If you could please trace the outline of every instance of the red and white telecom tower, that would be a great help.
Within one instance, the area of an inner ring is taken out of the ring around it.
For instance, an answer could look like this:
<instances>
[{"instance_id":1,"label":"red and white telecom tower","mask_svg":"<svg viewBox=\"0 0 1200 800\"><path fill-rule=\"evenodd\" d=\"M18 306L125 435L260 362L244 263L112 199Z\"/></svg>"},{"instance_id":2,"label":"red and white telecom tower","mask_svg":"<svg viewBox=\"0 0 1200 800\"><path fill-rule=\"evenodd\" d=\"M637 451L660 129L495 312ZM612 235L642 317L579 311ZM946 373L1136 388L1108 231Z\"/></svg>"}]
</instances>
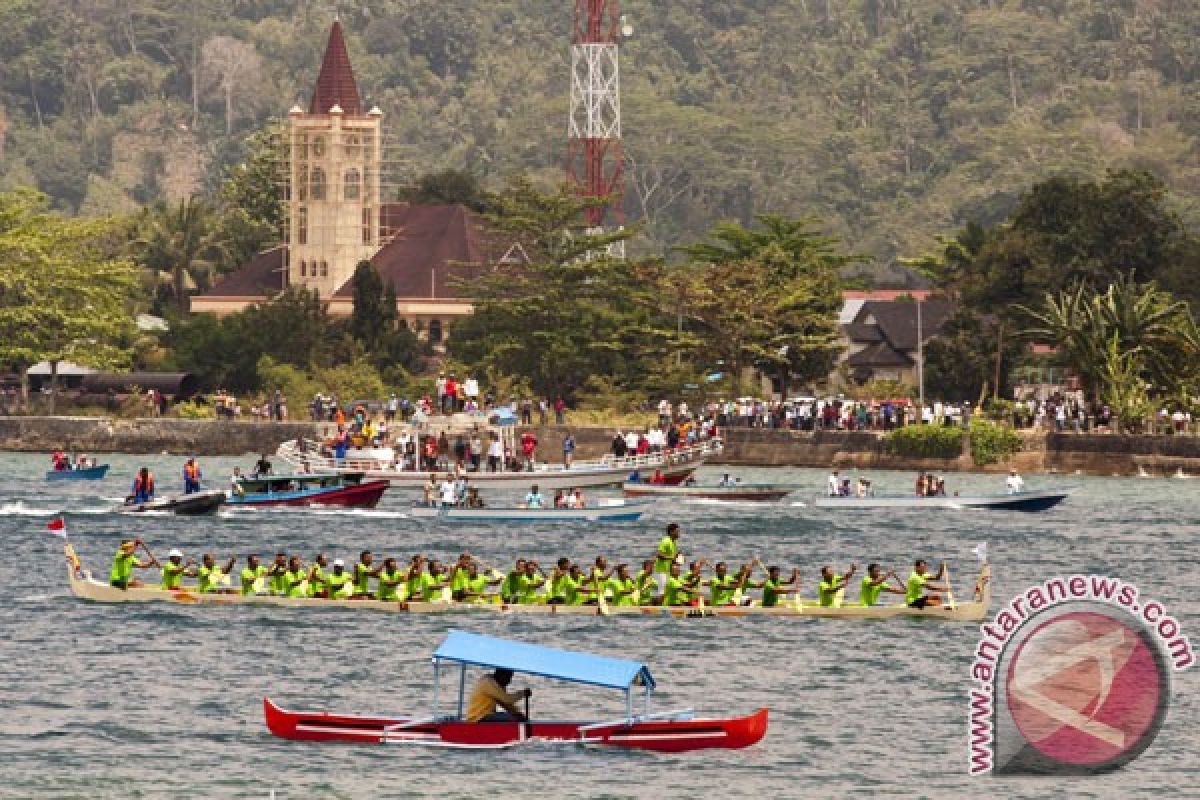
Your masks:
<instances>
[{"instance_id":1,"label":"red and white telecom tower","mask_svg":"<svg viewBox=\"0 0 1200 800\"><path fill-rule=\"evenodd\" d=\"M618 45L620 38L630 36L633 31L620 14L618 0L576 0L571 53L572 68L568 152L568 178L581 197L608 197L609 203L587 211L587 221L592 228L600 230L623 226L624 167L621 134L620 81ZM609 250L611 255L624 256L623 243L618 243Z\"/></svg>"}]
</instances>

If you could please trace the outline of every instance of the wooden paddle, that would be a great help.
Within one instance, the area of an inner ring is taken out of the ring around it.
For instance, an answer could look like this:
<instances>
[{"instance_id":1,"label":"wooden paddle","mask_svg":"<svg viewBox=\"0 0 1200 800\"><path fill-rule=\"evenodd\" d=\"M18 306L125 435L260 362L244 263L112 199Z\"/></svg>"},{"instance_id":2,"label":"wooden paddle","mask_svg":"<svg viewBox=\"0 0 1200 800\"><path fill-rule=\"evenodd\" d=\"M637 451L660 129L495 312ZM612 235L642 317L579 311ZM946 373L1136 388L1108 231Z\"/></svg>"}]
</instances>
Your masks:
<instances>
[{"instance_id":1,"label":"wooden paddle","mask_svg":"<svg viewBox=\"0 0 1200 800\"><path fill-rule=\"evenodd\" d=\"M610 610L607 603L605 592L601 587L599 583L599 579L597 574L593 571L593 584L597 593L598 603L598 610L600 615L607 616L611 614Z\"/></svg>"},{"instance_id":2,"label":"wooden paddle","mask_svg":"<svg viewBox=\"0 0 1200 800\"><path fill-rule=\"evenodd\" d=\"M150 558L153 566L161 567L161 564L143 541L139 539L138 544Z\"/></svg>"}]
</instances>

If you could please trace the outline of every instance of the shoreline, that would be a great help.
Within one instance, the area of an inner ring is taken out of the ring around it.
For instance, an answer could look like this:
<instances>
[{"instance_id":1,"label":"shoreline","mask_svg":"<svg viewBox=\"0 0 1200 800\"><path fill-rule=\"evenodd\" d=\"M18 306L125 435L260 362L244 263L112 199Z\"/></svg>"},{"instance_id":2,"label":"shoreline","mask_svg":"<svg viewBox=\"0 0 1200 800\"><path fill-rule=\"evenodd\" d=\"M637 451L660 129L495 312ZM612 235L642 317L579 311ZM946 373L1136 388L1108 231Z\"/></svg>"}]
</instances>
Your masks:
<instances>
[{"instance_id":1,"label":"shoreline","mask_svg":"<svg viewBox=\"0 0 1200 800\"><path fill-rule=\"evenodd\" d=\"M885 451L882 432L815 431L811 432L733 427L724 432L726 448L720 457L707 462L717 466L887 469L993 473L1015 468L1028 474L1074 474L1102 476L1200 474L1200 436L1066 433L1020 431L1025 448L1007 461L981 467L973 463L968 453L953 459L929 459L898 456ZM273 453L281 442L299 437L318 438L327 433L330 423L300 422L267 422L162 418L53 417L0 417L0 452L51 452L59 448L91 454L113 453L134 454L158 453L204 456L237 456L254 453ZM519 430L531 430L539 440L539 456L542 461L557 461L561 442L568 429L576 438L578 459L604 456L617 429L605 426L537 425ZM436 418L429 427L438 432Z\"/></svg>"}]
</instances>

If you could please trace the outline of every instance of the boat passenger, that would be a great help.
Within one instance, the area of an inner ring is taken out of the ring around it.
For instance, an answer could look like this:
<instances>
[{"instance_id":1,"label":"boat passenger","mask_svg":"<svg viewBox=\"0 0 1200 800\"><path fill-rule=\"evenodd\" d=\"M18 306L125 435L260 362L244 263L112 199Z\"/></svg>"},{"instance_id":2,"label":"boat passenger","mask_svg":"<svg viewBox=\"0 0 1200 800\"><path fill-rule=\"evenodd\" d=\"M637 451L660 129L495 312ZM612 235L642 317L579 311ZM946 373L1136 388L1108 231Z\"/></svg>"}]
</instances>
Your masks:
<instances>
[{"instance_id":1,"label":"boat passenger","mask_svg":"<svg viewBox=\"0 0 1200 800\"><path fill-rule=\"evenodd\" d=\"M531 509L542 509L544 505L544 499L540 492L538 485L534 484L531 488L525 499L525 507Z\"/></svg>"},{"instance_id":2,"label":"boat passenger","mask_svg":"<svg viewBox=\"0 0 1200 800\"><path fill-rule=\"evenodd\" d=\"M571 563L569 558L561 557L556 560L556 565L549 579L549 594L548 603L553 604L565 604L567 591L567 579L570 574Z\"/></svg>"},{"instance_id":3,"label":"boat passenger","mask_svg":"<svg viewBox=\"0 0 1200 800\"><path fill-rule=\"evenodd\" d=\"M1008 477L1007 476L1005 486L1007 494L1016 494L1024 491L1024 482L1015 468L1010 470Z\"/></svg>"},{"instance_id":4,"label":"boat passenger","mask_svg":"<svg viewBox=\"0 0 1200 800\"><path fill-rule=\"evenodd\" d=\"M455 564L448 568L448 580L453 599L459 599L458 596L465 590L469 575L469 567L473 563L473 559L469 553L465 552L460 554Z\"/></svg>"},{"instance_id":5,"label":"boat passenger","mask_svg":"<svg viewBox=\"0 0 1200 800\"><path fill-rule=\"evenodd\" d=\"M520 591L519 580L525 573L526 561L522 558L518 558L515 563L514 569L507 574L501 586L501 595L505 603L514 604L518 602Z\"/></svg>"},{"instance_id":6,"label":"boat passenger","mask_svg":"<svg viewBox=\"0 0 1200 800\"><path fill-rule=\"evenodd\" d=\"M472 689L467 702L465 718L467 722L508 722L512 721L527 722L527 718L516 706L520 700L531 697L532 691L528 687L516 693L509 693L507 689L513 677L512 670L498 669L491 674L482 676L476 683ZM497 711L497 706L502 707L505 711Z\"/></svg>"},{"instance_id":7,"label":"boat passenger","mask_svg":"<svg viewBox=\"0 0 1200 800\"><path fill-rule=\"evenodd\" d=\"M461 602L485 602L489 596L486 591L486 586L499 584L502 579L479 574L476 562L471 562L467 568L467 575L464 587L459 593L455 595L454 599Z\"/></svg>"},{"instance_id":8,"label":"boat passenger","mask_svg":"<svg viewBox=\"0 0 1200 800\"><path fill-rule=\"evenodd\" d=\"M667 606L683 606L688 604L690 599L698 594L699 588L688 585L681 574L681 565L677 562L673 562L670 566L670 572L666 579L662 605Z\"/></svg>"},{"instance_id":9,"label":"boat passenger","mask_svg":"<svg viewBox=\"0 0 1200 800\"><path fill-rule=\"evenodd\" d=\"M397 602L401 601L400 590L401 585L406 583L406 574L400 570L395 557L389 557L384 560L382 567L378 573L379 588L378 593L378 600L388 602ZM412 593L408 593L405 598L413 598Z\"/></svg>"},{"instance_id":10,"label":"boat passenger","mask_svg":"<svg viewBox=\"0 0 1200 800\"><path fill-rule=\"evenodd\" d=\"M247 565L240 571L241 595L254 595L264 591L265 579L270 571L266 566L260 564L257 554L247 555Z\"/></svg>"},{"instance_id":11,"label":"boat passenger","mask_svg":"<svg viewBox=\"0 0 1200 800\"><path fill-rule=\"evenodd\" d=\"M439 488L440 500L441 507L452 507L458 505L458 490L452 475L447 474L441 483Z\"/></svg>"},{"instance_id":12,"label":"boat passenger","mask_svg":"<svg viewBox=\"0 0 1200 800\"><path fill-rule=\"evenodd\" d=\"M880 605L879 596L882 592L886 592L903 595L906 591L902 588L897 588L888 584L888 578L899 580L895 573L892 569L884 573L877 562L868 565L867 574L862 580L861 585L860 605L866 607Z\"/></svg>"},{"instance_id":13,"label":"boat passenger","mask_svg":"<svg viewBox=\"0 0 1200 800\"><path fill-rule=\"evenodd\" d=\"M202 565L196 570L197 584L197 590L201 593L215 593L223 591L220 587L222 583L227 582L227 577L232 571L237 558L236 556L231 557L223 568L216 564L214 557L209 552L202 556Z\"/></svg>"},{"instance_id":14,"label":"boat passenger","mask_svg":"<svg viewBox=\"0 0 1200 800\"><path fill-rule=\"evenodd\" d=\"M849 478L842 479L842 482L839 491L839 496L848 497L851 495L851 482Z\"/></svg>"},{"instance_id":15,"label":"boat passenger","mask_svg":"<svg viewBox=\"0 0 1200 800\"><path fill-rule=\"evenodd\" d=\"M290 598L298 598L306 596L308 586L307 573L301 560L298 556L292 556L288 562L288 567L283 576L283 585L286 596Z\"/></svg>"},{"instance_id":16,"label":"boat passenger","mask_svg":"<svg viewBox=\"0 0 1200 800\"><path fill-rule=\"evenodd\" d=\"M483 499L479 493L479 489L476 487L470 487L467 492L465 504L467 508L482 508L486 506Z\"/></svg>"},{"instance_id":17,"label":"boat passenger","mask_svg":"<svg viewBox=\"0 0 1200 800\"><path fill-rule=\"evenodd\" d=\"M833 469L827 479L828 491L828 496L840 496L840 483L839 472L837 469Z\"/></svg>"},{"instance_id":18,"label":"boat passenger","mask_svg":"<svg viewBox=\"0 0 1200 800\"><path fill-rule=\"evenodd\" d=\"M238 466L234 466L230 481L230 490L233 495L240 496L245 495L245 490L242 484L243 476Z\"/></svg>"},{"instance_id":19,"label":"boat passenger","mask_svg":"<svg viewBox=\"0 0 1200 800\"><path fill-rule=\"evenodd\" d=\"M632 470L627 477L627 482L629 483L636 484L641 482L641 477L640 472L636 469Z\"/></svg>"},{"instance_id":20,"label":"boat passenger","mask_svg":"<svg viewBox=\"0 0 1200 800\"><path fill-rule=\"evenodd\" d=\"M547 585L547 578L536 561L528 560L525 564L525 571L523 575L518 577L516 583L518 591L518 603L527 605L539 603L539 589Z\"/></svg>"},{"instance_id":21,"label":"boat passenger","mask_svg":"<svg viewBox=\"0 0 1200 800\"><path fill-rule=\"evenodd\" d=\"M194 458L189 457L184 465L183 470L184 494L198 493L201 489L201 481L203 477L202 471Z\"/></svg>"},{"instance_id":22,"label":"boat passenger","mask_svg":"<svg viewBox=\"0 0 1200 800\"><path fill-rule=\"evenodd\" d=\"M935 582L941 580L945 576L946 566L944 560L940 565L938 572L933 575L929 574L926 560L918 559L914 564L914 569L910 574L906 583L905 602L909 607L923 609L930 605L937 606L941 604L941 596L936 592L948 590L948 586ZM935 592L930 594L930 589Z\"/></svg>"},{"instance_id":23,"label":"boat passenger","mask_svg":"<svg viewBox=\"0 0 1200 800\"><path fill-rule=\"evenodd\" d=\"M130 501L134 504L140 504L148 502L154 499L154 479L152 473L145 467L141 467L136 475L132 485Z\"/></svg>"},{"instance_id":24,"label":"boat passenger","mask_svg":"<svg viewBox=\"0 0 1200 800\"><path fill-rule=\"evenodd\" d=\"M636 605L650 605L654 603L657 587L654 569L655 559L644 559L642 569L635 577L636 589Z\"/></svg>"},{"instance_id":25,"label":"boat passenger","mask_svg":"<svg viewBox=\"0 0 1200 800\"><path fill-rule=\"evenodd\" d=\"M944 478L936 478L936 486L934 492L934 496L946 496L945 483Z\"/></svg>"},{"instance_id":26,"label":"boat passenger","mask_svg":"<svg viewBox=\"0 0 1200 800\"><path fill-rule=\"evenodd\" d=\"M156 565L153 558L143 561L138 559L135 554L137 546L141 543L138 539L122 541L114 557L110 576L110 585L123 590L143 586L141 582L132 578L133 569L146 569Z\"/></svg>"},{"instance_id":27,"label":"boat passenger","mask_svg":"<svg viewBox=\"0 0 1200 800\"><path fill-rule=\"evenodd\" d=\"M660 541L657 548L654 568L657 584L656 596L660 598L664 597L666 585L671 569L679 554L678 547L678 541L682 533L680 527L677 523L671 523L667 525L666 534Z\"/></svg>"},{"instance_id":28,"label":"boat passenger","mask_svg":"<svg viewBox=\"0 0 1200 800\"><path fill-rule=\"evenodd\" d=\"M724 473L721 480L719 481L718 486L722 488L730 488L736 485L729 473Z\"/></svg>"},{"instance_id":29,"label":"boat passenger","mask_svg":"<svg viewBox=\"0 0 1200 800\"><path fill-rule=\"evenodd\" d=\"M575 488L573 491L572 499L569 504L572 509L583 509L587 506L581 489Z\"/></svg>"},{"instance_id":30,"label":"boat passenger","mask_svg":"<svg viewBox=\"0 0 1200 800\"><path fill-rule=\"evenodd\" d=\"M360 560L355 565L353 573L354 596L362 598L372 598L373 596L370 590L370 579L380 574L382 567L372 568L373 555L369 550L365 550L360 553Z\"/></svg>"},{"instance_id":31,"label":"boat passenger","mask_svg":"<svg viewBox=\"0 0 1200 800\"><path fill-rule=\"evenodd\" d=\"M557 489L553 501L553 508L566 508L566 501L563 490Z\"/></svg>"},{"instance_id":32,"label":"boat passenger","mask_svg":"<svg viewBox=\"0 0 1200 800\"><path fill-rule=\"evenodd\" d=\"M423 486L423 502L426 507L434 507L437 505L435 500L437 493L437 485L433 475L430 475Z\"/></svg>"},{"instance_id":33,"label":"boat passenger","mask_svg":"<svg viewBox=\"0 0 1200 800\"><path fill-rule=\"evenodd\" d=\"M334 560L332 570L326 578L328 589L329 597L337 599L350 599L354 594L354 586L351 576L344 568L344 561L340 558Z\"/></svg>"},{"instance_id":34,"label":"boat passenger","mask_svg":"<svg viewBox=\"0 0 1200 800\"><path fill-rule=\"evenodd\" d=\"M52 455L52 465L53 471L66 471L70 469L70 464L69 459L65 453L60 450L56 450Z\"/></svg>"},{"instance_id":35,"label":"boat passenger","mask_svg":"<svg viewBox=\"0 0 1200 800\"><path fill-rule=\"evenodd\" d=\"M422 587L420 599L425 602L447 602L452 599L452 594L448 586L449 580L448 572L438 560L430 560L428 567L428 571Z\"/></svg>"},{"instance_id":36,"label":"boat passenger","mask_svg":"<svg viewBox=\"0 0 1200 800\"><path fill-rule=\"evenodd\" d=\"M273 474L272 464L268 459L266 454L262 453L259 460L255 464L253 472L253 477L259 477L268 476Z\"/></svg>"},{"instance_id":37,"label":"boat passenger","mask_svg":"<svg viewBox=\"0 0 1200 800\"><path fill-rule=\"evenodd\" d=\"M650 483L654 485L665 485L666 480L661 468L656 468L651 478Z\"/></svg>"},{"instance_id":38,"label":"boat passenger","mask_svg":"<svg viewBox=\"0 0 1200 800\"><path fill-rule=\"evenodd\" d=\"M287 554L281 552L276 554L275 559L268 571L270 594L280 596L286 595L287 590L287 586L285 577L288 569L288 565Z\"/></svg>"},{"instance_id":39,"label":"boat passenger","mask_svg":"<svg viewBox=\"0 0 1200 800\"><path fill-rule=\"evenodd\" d=\"M845 589L850 579L856 571L857 567L853 562L850 568L844 575L835 575L832 567L828 565L824 566L821 571L821 580L818 587L818 602L821 607L841 607Z\"/></svg>"},{"instance_id":40,"label":"boat passenger","mask_svg":"<svg viewBox=\"0 0 1200 800\"><path fill-rule=\"evenodd\" d=\"M782 581L780 567L773 565L767 569L767 576L760 584L746 584L752 588L762 588L762 607L767 608L777 607L783 595L787 593L796 593L800 592L799 579L799 568L793 568L791 578L786 581Z\"/></svg>"},{"instance_id":41,"label":"boat passenger","mask_svg":"<svg viewBox=\"0 0 1200 800\"><path fill-rule=\"evenodd\" d=\"M327 556L323 553L319 553L309 570L308 579L308 597L329 597L328 574L324 571L328 566Z\"/></svg>"},{"instance_id":42,"label":"boat passenger","mask_svg":"<svg viewBox=\"0 0 1200 800\"><path fill-rule=\"evenodd\" d=\"M726 562L718 562L714 568L714 576L709 580L710 592L710 603L715 606L737 605L736 599L744 588L750 572L749 566L743 566L736 575L729 575Z\"/></svg>"},{"instance_id":43,"label":"boat passenger","mask_svg":"<svg viewBox=\"0 0 1200 800\"><path fill-rule=\"evenodd\" d=\"M585 586L586 580L581 568L576 564L571 564L567 569L564 575L560 576L557 587L553 590L556 596L551 598L551 602L557 600L560 604L570 606L579 606L585 604L585 595L595 591L590 587Z\"/></svg>"},{"instance_id":44,"label":"boat passenger","mask_svg":"<svg viewBox=\"0 0 1200 800\"><path fill-rule=\"evenodd\" d=\"M161 588L165 590L177 590L181 588L181 581L184 576L193 576L197 573L192 568L195 562L189 558L185 564L182 552L177 549L172 549L168 555L168 562L161 566L162 571Z\"/></svg>"}]
</instances>

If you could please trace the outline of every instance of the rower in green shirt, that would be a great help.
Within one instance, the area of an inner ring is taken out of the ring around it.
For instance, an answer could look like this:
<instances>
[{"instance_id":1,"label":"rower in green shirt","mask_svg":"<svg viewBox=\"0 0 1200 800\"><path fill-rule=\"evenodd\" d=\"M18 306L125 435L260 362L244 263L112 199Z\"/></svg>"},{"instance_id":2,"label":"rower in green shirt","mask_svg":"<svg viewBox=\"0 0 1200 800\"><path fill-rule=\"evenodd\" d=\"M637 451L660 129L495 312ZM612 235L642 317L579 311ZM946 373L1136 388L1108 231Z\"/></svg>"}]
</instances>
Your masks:
<instances>
[{"instance_id":1,"label":"rower in green shirt","mask_svg":"<svg viewBox=\"0 0 1200 800\"><path fill-rule=\"evenodd\" d=\"M888 585L888 578L898 579L894 571L883 572L877 563L871 563L868 567L868 573L861 581L861 588L860 605L866 607L880 605L879 596L884 592L899 594L905 594L905 590Z\"/></svg>"},{"instance_id":2,"label":"rower in green shirt","mask_svg":"<svg viewBox=\"0 0 1200 800\"><path fill-rule=\"evenodd\" d=\"M585 601L585 595L589 590L584 586L585 576L578 565L572 563L567 574L560 579L559 591L561 591L564 605L573 606L583 605Z\"/></svg>"},{"instance_id":3,"label":"rower in green shirt","mask_svg":"<svg viewBox=\"0 0 1200 800\"><path fill-rule=\"evenodd\" d=\"M384 560L382 567L378 571L378 600L386 602L397 602L401 600L400 593L400 585L406 583L406 573L399 570L396 558L389 557ZM411 598L411 593L405 596Z\"/></svg>"},{"instance_id":4,"label":"rower in green shirt","mask_svg":"<svg viewBox=\"0 0 1200 800\"><path fill-rule=\"evenodd\" d=\"M714 577L708 581L710 588L710 601L712 605L717 606L733 605L736 592L743 588L749 575L749 567L743 567L736 576L728 574L726 562L718 562L714 568Z\"/></svg>"},{"instance_id":5,"label":"rower in green shirt","mask_svg":"<svg viewBox=\"0 0 1200 800\"><path fill-rule=\"evenodd\" d=\"M136 547L140 544L140 539L122 541L114 557L112 568L110 572L110 585L123 590L142 586L142 582L132 579L133 569L146 569L156 565L154 558L145 561L139 560L135 554Z\"/></svg>"},{"instance_id":6,"label":"rower in green shirt","mask_svg":"<svg viewBox=\"0 0 1200 800\"><path fill-rule=\"evenodd\" d=\"M611 595L613 603L618 606L638 606L638 590L636 581L630 576L627 564L618 564L615 569L615 574L606 583L606 588Z\"/></svg>"},{"instance_id":7,"label":"rower in green shirt","mask_svg":"<svg viewBox=\"0 0 1200 800\"><path fill-rule=\"evenodd\" d=\"M284 592L288 598L304 598L307 593L307 573L301 560L298 556L292 556L289 560L287 569L283 577Z\"/></svg>"},{"instance_id":8,"label":"rower in green shirt","mask_svg":"<svg viewBox=\"0 0 1200 800\"><path fill-rule=\"evenodd\" d=\"M461 553L457 561L450 569L450 579L449 583L452 595L456 597L467 589L469 579L469 567L474 562L469 553Z\"/></svg>"},{"instance_id":9,"label":"rower in green shirt","mask_svg":"<svg viewBox=\"0 0 1200 800\"><path fill-rule=\"evenodd\" d=\"M844 575L839 576L834 574L832 567L827 565L821 571L821 581L818 588L818 602L821 607L841 607L846 585L857 569L856 564L852 564L850 568Z\"/></svg>"},{"instance_id":10,"label":"rower in green shirt","mask_svg":"<svg viewBox=\"0 0 1200 800\"><path fill-rule=\"evenodd\" d=\"M360 552L360 559L355 565L353 572L354 597L370 598L374 595L370 591L370 579L379 576L382 567L372 568L373 554L367 550Z\"/></svg>"},{"instance_id":11,"label":"rower in green shirt","mask_svg":"<svg viewBox=\"0 0 1200 800\"><path fill-rule=\"evenodd\" d=\"M520 590L520 579L524 576L526 569L526 563L524 558L518 558L515 563L514 569L507 574L501 586L501 594L503 601L510 604L514 604L519 602Z\"/></svg>"},{"instance_id":12,"label":"rower in green shirt","mask_svg":"<svg viewBox=\"0 0 1200 800\"><path fill-rule=\"evenodd\" d=\"M915 563L906 583L905 603L910 607L922 609L930 605L939 606L942 601L939 593L927 594L930 589L937 592L950 590L947 585L933 582L943 579L947 567L944 561L940 564L939 571L934 575L929 574L926 560L918 559Z\"/></svg>"},{"instance_id":13,"label":"rower in green shirt","mask_svg":"<svg viewBox=\"0 0 1200 800\"><path fill-rule=\"evenodd\" d=\"M689 599L699 593L699 589L688 584L681 575L681 569L679 563L671 564L670 572L667 577L663 599L663 606L687 606Z\"/></svg>"},{"instance_id":14,"label":"rower in green shirt","mask_svg":"<svg viewBox=\"0 0 1200 800\"><path fill-rule=\"evenodd\" d=\"M643 568L634 579L637 591L635 605L650 605L654 602L657 585L654 570L655 559L646 559L643 563Z\"/></svg>"},{"instance_id":15,"label":"rower in green shirt","mask_svg":"<svg viewBox=\"0 0 1200 800\"><path fill-rule=\"evenodd\" d=\"M539 602L538 590L546 584L546 576L542 574L539 566L536 561L530 560L525 563L525 573L516 578L517 597L520 604L534 604Z\"/></svg>"},{"instance_id":16,"label":"rower in green shirt","mask_svg":"<svg viewBox=\"0 0 1200 800\"><path fill-rule=\"evenodd\" d=\"M455 594L454 599L458 601L479 603L487 601L489 596L486 592L487 586L499 584L502 579L479 574L477 565L474 561L468 564L465 587Z\"/></svg>"},{"instance_id":17,"label":"rower in green shirt","mask_svg":"<svg viewBox=\"0 0 1200 800\"><path fill-rule=\"evenodd\" d=\"M354 587L351 575L345 571L343 559L334 559L332 570L328 575L326 579L330 598L341 599L348 599L354 596Z\"/></svg>"},{"instance_id":18,"label":"rower in green shirt","mask_svg":"<svg viewBox=\"0 0 1200 800\"><path fill-rule=\"evenodd\" d=\"M798 581L799 575L799 568L793 568L792 574L789 580L785 581L781 580L781 571L779 566L772 566L767 569L767 577L760 583L746 583L747 588L762 588L762 606L766 608L777 607L784 594L793 593L798 593L800 589Z\"/></svg>"},{"instance_id":19,"label":"rower in green shirt","mask_svg":"<svg viewBox=\"0 0 1200 800\"><path fill-rule=\"evenodd\" d=\"M247 556L247 566L240 571L241 595L250 595L261 593L264 589L265 579L269 572L269 568L259 563L258 555L252 554Z\"/></svg>"},{"instance_id":20,"label":"rower in green shirt","mask_svg":"<svg viewBox=\"0 0 1200 800\"><path fill-rule=\"evenodd\" d=\"M161 588L165 590L177 590L181 588L181 581L184 576L194 576L197 572L192 568L195 562L189 559L184 563L182 551L173 548L168 555L168 562L162 565L162 573Z\"/></svg>"},{"instance_id":21,"label":"rower in green shirt","mask_svg":"<svg viewBox=\"0 0 1200 800\"><path fill-rule=\"evenodd\" d=\"M328 577L325 569L328 565L328 559L324 553L319 553L308 572L308 588L307 593L309 597L329 597Z\"/></svg>"},{"instance_id":22,"label":"rower in green shirt","mask_svg":"<svg viewBox=\"0 0 1200 800\"><path fill-rule=\"evenodd\" d=\"M434 560L429 563L427 579L422 588L420 599L426 602L442 602L447 594L445 590L448 588L449 577L446 569L438 561Z\"/></svg>"},{"instance_id":23,"label":"rower in green shirt","mask_svg":"<svg viewBox=\"0 0 1200 800\"><path fill-rule=\"evenodd\" d=\"M286 581L286 574L288 570L288 558L286 553L277 553L274 561L268 570L269 586L270 594L282 596L286 594L287 590Z\"/></svg>"},{"instance_id":24,"label":"rower in green shirt","mask_svg":"<svg viewBox=\"0 0 1200 800\"><path fill-rule=\"evenodd\" d=\"M223 569L215 563L215 559L209 552L202 556L202 563L196 572L197 582L197 590L201 593L215 593L221 590L221 583L224 577L232 572L236 556L230 558Z\"/></svg>"}]
</instances>

